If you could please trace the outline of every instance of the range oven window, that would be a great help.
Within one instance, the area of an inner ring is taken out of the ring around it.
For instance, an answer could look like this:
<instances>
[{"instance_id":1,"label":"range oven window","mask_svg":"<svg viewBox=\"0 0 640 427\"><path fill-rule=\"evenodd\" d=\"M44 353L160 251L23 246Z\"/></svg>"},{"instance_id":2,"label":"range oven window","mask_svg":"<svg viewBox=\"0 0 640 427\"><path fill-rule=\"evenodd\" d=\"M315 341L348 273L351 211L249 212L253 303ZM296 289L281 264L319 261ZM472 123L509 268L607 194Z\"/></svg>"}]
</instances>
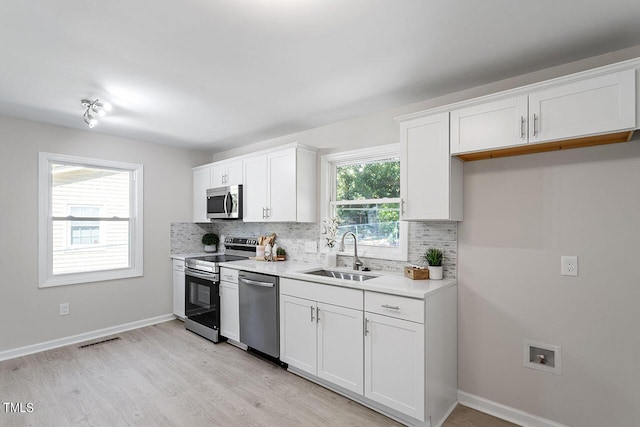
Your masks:
<instances>
[{"instance_id":1,"label":"range oven window","mask_svg":"<svg viewBox=\"0 0 640 427\"><path fill-rule=\"evenodd\" d=\"M195 322L199 323L212 329L217 330L219 325L220 316L219 309L219 284L214 280L191 276L187 272L185 275L186 286L185 287L185 311L186 317Z\"/></svg>"}]
</instances>

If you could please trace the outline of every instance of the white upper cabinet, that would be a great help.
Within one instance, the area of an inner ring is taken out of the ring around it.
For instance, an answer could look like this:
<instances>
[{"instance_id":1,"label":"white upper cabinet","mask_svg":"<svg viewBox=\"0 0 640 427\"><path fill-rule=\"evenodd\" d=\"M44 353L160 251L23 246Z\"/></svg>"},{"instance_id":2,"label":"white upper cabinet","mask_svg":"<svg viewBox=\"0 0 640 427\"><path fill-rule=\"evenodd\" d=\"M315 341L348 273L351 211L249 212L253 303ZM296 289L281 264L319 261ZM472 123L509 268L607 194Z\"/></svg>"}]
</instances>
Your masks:
<instances>
[{"instance_id":1,"label":"white upper cabinet","mask_svg":"<svg viewBox=\"0 0 640 427\"><path fill-rule=\"evenodd\" d=\"M206 214L206 189L234 185L243 185L243 220L247 222L314 222L316 218L317 150L295 144L290 144L284 147L264 151L258 154L234 158L198 167L193 169L193 222L210 222Z\"/></svg>"},{"instance_id":2,"label":"white upper cabinet","mask_svg":"<svg viewBox=\"0 0 640 427\"><path fill-rule=\"evenodd\" d=\"M244 222L312 222L316 220L316 152L302 147L294 146L248 157L244 159L244 205Z\"/></svg>"},{"instance_id":3,"label":"white upper cabinet","mask_svg":"<svg viewBox=\"0 0 640 427\"><path fill-rule=\"evenodd\" d=\"M625 70L619 72L591 78L531 93L529 97L529 142L536 143L590 135L635 128L636 124L636 108L635 70Z\"/></svg>"},{"instance_id":4,"label":"white upper cabinet","mask_svg":"<svg viewBox=\"0 0 640 427\"><path fill-rule=\"evenodd\" d=\"M527 120L528 114L527 97L523 95L506 99L502 99L451 111L451 154L481 150L488 147L495 148L527 144Z\"/></svg>"},{"instance_id":5,"label":"white upper cabinet","mask_svg":"<svg viewBox=\"0 0 640 427\"><path fill-rule=\"evenodd\" d=\"M266 216L267 196L268 187L267 178L267 158L266 154L262 154L245 159L244 166L243 207L243 221L248 222L254 222L265 221Z\"/></svg>"},{"instance_id":6,"label":"white upper cabinet","mask_svg":"<svg viewBox=\"0 0 640 427\"><path fill-rule=\"evenodd\" d=\"M401 134L400 140L401 152L400 158L401 164L401 191L402 205L401 220L462 220L462 164L458 159L450 157L449 144L449 112L433 115L400 122Z\"/></svg>"},{"instance_id":7,"label":"white upper cabinet","mask_svg":"<svg viewBox=\"0 0 640 427\"><path fill-rule=\"evenodd\" d=\"M206 192L210 188L211 180L211 169L209 166L206 166L193 169L193 222L211 222L207 217Z\"/></svg>"},{"instance_id":8,"label":"white upper cabinet","mask_svg":"<svg viewBox=\"0 0 640 427\"><path fill-rule=\"evenodd\" d=\"M510 150L517 153L542 151L540 143L574 140L636 129L636 70L628 69L592 77L573 77L566 83L540 84L543 88L535 91L535 85L523 89L523 93L507 98L486 101L451 111L451 155L480 152L529 145L525 150ZM623 135L617 139L601 141L620 142L626 139ZM467 156L460 156L466 159L474 159ZM572 146L580 146L576 141Z\"/></svg>"},{"instance_id":9,"label":"white upper cabinet","mask_svg":"<svg viewBox=\"0 0 640 427\"><path fill-rule=\"evenodd\" d=\"M242 160L233 160L229 161L223 161L212 164L211 169L211 188L235 185L241 185L243 182L243 164Z\"/></svg>"}]
</instances>

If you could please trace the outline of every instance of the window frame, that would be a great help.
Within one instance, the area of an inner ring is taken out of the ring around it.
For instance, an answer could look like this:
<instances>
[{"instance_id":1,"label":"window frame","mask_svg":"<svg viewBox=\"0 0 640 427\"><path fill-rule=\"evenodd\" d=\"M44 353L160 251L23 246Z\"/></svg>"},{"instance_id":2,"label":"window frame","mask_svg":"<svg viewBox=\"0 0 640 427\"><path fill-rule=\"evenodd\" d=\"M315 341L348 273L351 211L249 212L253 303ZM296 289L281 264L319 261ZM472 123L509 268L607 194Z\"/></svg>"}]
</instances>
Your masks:
<instances>
[{"instance_id":1,"label":"window frame","mask_svg":"<svg viewBox=\"0 0 640 427\"><path fill-rule=\"evenodd\" d=\"M39 208L38 219L39 225L38 248L39 288L43 288L128 278L143 276L143 166L138 164L43 152L39 152L38 183ZM52 163L65 163L85 167L97 167L124 170L131 173L130 189L129 222L129 267L125 268L66 274L53 275L53 227L52 204L52 178L51 167Z\"/></svg>"},{"instance_id":2,"label":"window frame","mask_svg":"<svg viewBox=\"0 0 640 427\"><path fill-rule=\"evenodd\" d=\"M373 162L393 158L400 158L400 144L389 144L387 145L328 154L321 157L321 193L322 197L321 212L323 219L335 216L333 208L336 195L336 165L340 164ZM379 247L364 245L358 245L358 255L362 257L390 260L403 261L408 261L408 224L400 218L399 225L399 247ZM353 246L352 239L347 239L345 243L345 251L339 252L338 255L353 256ZM402 202L399 196L400 208L402 207ZM390 199L377 199L383 201ZM330 249L325 247L326 252ZM355 201L359 203L365 201ZM341 235L336 237L340 239Z\"/></svg>"}]
</instances>

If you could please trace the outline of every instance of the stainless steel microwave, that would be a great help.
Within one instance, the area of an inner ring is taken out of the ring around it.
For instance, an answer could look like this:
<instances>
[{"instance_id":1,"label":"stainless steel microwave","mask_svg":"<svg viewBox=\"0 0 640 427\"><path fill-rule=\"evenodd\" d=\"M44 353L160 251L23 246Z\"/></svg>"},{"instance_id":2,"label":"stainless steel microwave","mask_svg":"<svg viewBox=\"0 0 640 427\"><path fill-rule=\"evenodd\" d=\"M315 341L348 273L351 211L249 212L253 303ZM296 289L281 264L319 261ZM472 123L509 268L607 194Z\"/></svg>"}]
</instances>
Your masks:
<instances>
[{"instance_id":1,"label":"stainless steel microwave","mask_svg":"<svg viewBox=\"0 0 640 427\"><path fill-rule=\"evenodd\" d=\"M233 185L235 186L230 186L208 189L207 192L207 219L241 219L243 214L242 209L242 200L243 198L242 185Z\"/></svg>"}]
</instances>

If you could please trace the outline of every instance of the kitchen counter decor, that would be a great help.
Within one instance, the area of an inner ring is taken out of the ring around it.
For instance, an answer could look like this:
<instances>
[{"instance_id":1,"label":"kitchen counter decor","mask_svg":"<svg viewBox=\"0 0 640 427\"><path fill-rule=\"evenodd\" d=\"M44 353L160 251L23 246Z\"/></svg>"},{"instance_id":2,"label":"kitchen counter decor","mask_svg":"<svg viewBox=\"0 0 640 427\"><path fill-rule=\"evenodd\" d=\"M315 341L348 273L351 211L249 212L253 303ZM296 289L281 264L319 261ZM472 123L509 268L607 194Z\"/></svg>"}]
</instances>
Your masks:
<instances>
[{"instance_id":1,"label":"kitchen counter decor","mask_svg":"<svg viewBox=\"0 0 640 427\"><path fill-rule=\"evenodd\" d=\"M429 248L424 255L424 259L428 262L429 275L432 280L441 280L443 277L443 269L442 264L443 254L442 250L435 248Z\"/></svg>"},{"instance_id":2,"label":"kitchen counter decor","mask_svg":"<svg viewBox=\"0 0 640 427\"><path fill-rule=\"evenodd\" d=\"M219 241L219 237L214 233L206 233L202 238L202 242L204 246L204 251L207 252L216 252Z\"/></svg>"},{"instance_id":3,"label":"kitchen counter decor","mask_svg":"<svg viewBox=\"0 0 640 427\"><path fill-rule=\"evenodd\" d=\"M404 276L410 279L415 280L428 280L430 276L429 275L429 271L427 267L422 267L410 265L411 266L405 266L404 271Z\"/></svg>"}]
</instances>

